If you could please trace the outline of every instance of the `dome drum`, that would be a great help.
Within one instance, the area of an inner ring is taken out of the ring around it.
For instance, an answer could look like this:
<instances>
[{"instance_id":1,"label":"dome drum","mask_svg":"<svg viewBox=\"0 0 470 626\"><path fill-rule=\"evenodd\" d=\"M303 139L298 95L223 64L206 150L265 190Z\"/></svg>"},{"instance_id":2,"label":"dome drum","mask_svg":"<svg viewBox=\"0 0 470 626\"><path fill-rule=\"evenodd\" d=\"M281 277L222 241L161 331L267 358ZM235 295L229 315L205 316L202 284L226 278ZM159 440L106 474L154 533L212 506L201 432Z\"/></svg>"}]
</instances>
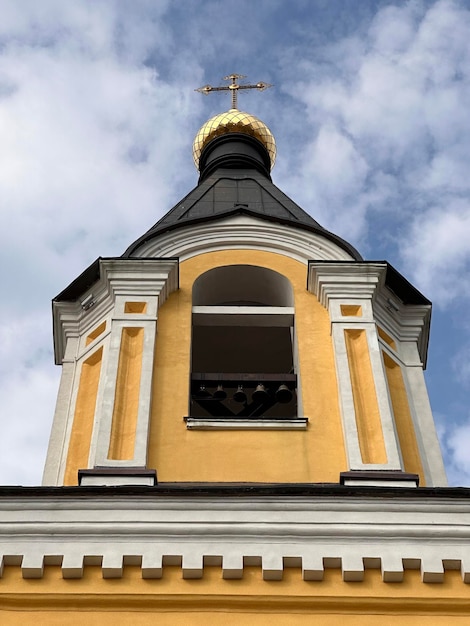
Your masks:
<instances>
[{"instance_id":1,"label":"dome drum","mask_svg":"<svg viewBox=\"0 0 470 626\"><path fill-rule=\"evenodd\" d=\"M240 133L232 133L229 135L224 135L217 137L209 142L202 150L199 160L200 182L206 178L219 168L233 169L246 168L255 169L271 180L270 173L270 157L268 152L264 145L257 139L251 136Z\"/></svg>"}]
</instances>

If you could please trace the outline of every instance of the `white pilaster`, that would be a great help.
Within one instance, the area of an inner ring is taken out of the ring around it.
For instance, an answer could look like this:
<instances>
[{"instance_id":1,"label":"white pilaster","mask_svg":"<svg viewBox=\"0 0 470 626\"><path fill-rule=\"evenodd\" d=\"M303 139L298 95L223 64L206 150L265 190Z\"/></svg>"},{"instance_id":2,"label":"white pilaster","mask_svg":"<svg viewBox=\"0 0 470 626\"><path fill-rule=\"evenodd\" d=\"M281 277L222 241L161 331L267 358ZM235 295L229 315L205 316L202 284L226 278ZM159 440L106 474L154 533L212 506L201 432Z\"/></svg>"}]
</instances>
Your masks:
<instances>
[{"instance_id":1,"label":"white pilaster","mask_svg":"<svg viewBox=\"0 0 470 626\"><path fill-rule=\"evenodd\" d=\"M421 457L425 478L427 486L447 486L447 479L441 451L430 404L421 362L416 344L412 342L403 342L400 346L400 353L404 356L406 364L403 370L415 432Z\"/></svg>"},{"instance_id":2,"label":"white pilaster","mask_svg":"<svg viewBox=\"0 0 470 626\"><path fill-rule=\"evenodd\" d=\"M399 470L403 469L386 380L381 358L373 312L373 300L377 288L385 281L386 263L320 263L310 262L309 267L308 288L329 311L334 349L343 429L348 461L350 470ZM387 460L385 463L365 463L361 456L350 369L345 339L345 333L349 330L360 330L366 333L367 343ZM347 314L351 310L355 310L355 314Z\"/></svg>"},{"instance_id":3,"label":"white pilaster","mask_svg":"<svg viewBox=\"0 0 470 626\"><path fill-rule=\"evenodd\" d=\"M378 323L396 342L395 350L386 345L386 351L400 366L403 377L425 479L426 486L447 486L447 480L441 451L437 435L424 376L430 325L431 304L404 304L385 286L378 292L374 302L374 316Z\"/></svg>"},{"instance_id":4,"label":"white pilaster","mask_svg":"<svg viewBox=\"0 0 470 626\"><path fill-rule=\"evenodd\" d=\"M67 434L71 431L71 424L72 414L70 410L70 406L76 375L76 357L79 339L78 336L70 337L67 346L62 365L62 372L58 394L55 413L49 441L48 449L43 476L43 485L55 485L60 484L61 476L63 474L64 458L64 453L66 449Z\"/></svg>"},{"instance_id":5,"label":"white pilaster","mask_svg":"<svg viewBox=\"0 0 470 626\"><path fill-rule=\"evenodd\" d=\"M53 302L54 330L56 361L64 366L56 414L43 484L58 485L62 484L75 408L75 400L78 391L81 365L101 341L103 348L103 354L88 466L142 467L146 465L154 350L155 345L157 312L170 293L178 288L178 259L128 259L119 258L115 259L101 259L92 266L94 282L84 291L69 288L62 297ZM122 335L123 328L142 328L144 333L134 459L125 461L108 460L108 453ZM106 321L106 331L90 344L90 335L102 321ZM135 312L132 306L126 309L126 303L142 303L142 312ZM99 279L95 277L97 266L99 270ZM85 307L84 303L90 302L91 306Z\"/></svg>"},{"instance_id":6,"label":"white pilaster","mask_svg":"<svg viewBox=\"0 0 470 626\"><path fill-rule=\"evenodd\" d=\"M156 332L156 317L142 321L133 319L125 320L113 320L110 341L107 368L103 376L103 391L100 403L97 407L96 413L99 418L96 424L97 433L96 438L96 446L92 446L89 462L89 467L99 466L122 467L146 467L147 457L147 444L149 427L152 373ZM134 455L132 460L112 460L108 458L117 381L118 364L121 351L122 331L126 328L136 328L143 329L144 333L139 397Z\"/></svg>"}]
</instances>

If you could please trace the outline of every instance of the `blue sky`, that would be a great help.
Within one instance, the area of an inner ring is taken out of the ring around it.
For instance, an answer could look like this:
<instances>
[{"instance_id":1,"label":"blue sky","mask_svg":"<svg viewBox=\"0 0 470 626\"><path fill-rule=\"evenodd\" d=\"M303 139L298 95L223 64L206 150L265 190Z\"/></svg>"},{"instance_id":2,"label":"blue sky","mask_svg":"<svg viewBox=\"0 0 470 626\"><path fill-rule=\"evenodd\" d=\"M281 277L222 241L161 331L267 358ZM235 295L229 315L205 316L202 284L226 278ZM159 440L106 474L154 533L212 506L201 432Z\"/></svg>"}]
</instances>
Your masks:
<instances>
[{"instance_id":1,"label":"blue sky","mask_svg":"<svg viewBox=\"0 0 470 626\"><path fill-rule=\"evenodd\" d=\"M321 223L354 244L367 259L387 259L430 299L434 304L427 381L451 485L470 485L470 317L470 209L470 2L461 0L410 1L324 0L236 0L124 1L0 0L0 209L3 223L0 235L1 316L0 333L0 484L39 484L61 370L53 365L50 300L98 256L117 256L194 186L198 178L191 159L191 141L205 119L230 107L228 95L200 96L194 89L207 83L219 84L223 76L235 72L275 85L264 93L242 93L238 107L259 116L273 130L279 150L272 180Z\"/></svg>"}]
</instances>

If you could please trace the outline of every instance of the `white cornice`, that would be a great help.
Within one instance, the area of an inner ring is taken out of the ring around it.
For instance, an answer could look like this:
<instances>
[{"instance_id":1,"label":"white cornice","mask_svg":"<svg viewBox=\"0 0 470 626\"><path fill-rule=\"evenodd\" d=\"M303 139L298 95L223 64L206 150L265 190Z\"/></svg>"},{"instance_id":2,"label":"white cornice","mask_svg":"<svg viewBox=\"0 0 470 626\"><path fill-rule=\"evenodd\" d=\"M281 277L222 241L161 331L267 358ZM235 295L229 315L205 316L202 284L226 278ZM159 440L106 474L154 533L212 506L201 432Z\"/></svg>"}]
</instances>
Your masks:
<instances>
[{"instance_id":1,"label":"white cornice","mask_svg":"<svg viewBox=\"0 0 470 626\"><path fill-rule=\"evenodd\" d=\"M403 342L415 342L418 348L421 364L426 365L430 329L431 309L431 304L425 304L418 305L408 304L403 304L396 295L384 286L382 289L378 290L373 304L374 310L374 315L378 324L387 332L392 336Z\"/></svg>"},{"instance_id":2,"label":"white cornice","mask_svg":"<svg viewBox=\"0 0 470 626\"><path fill-rule=\"evenodd\" d=\"M385 284L387 268L387 263L373 262L360 263L354 262L319 262L311 261L309 265L307 289L316 295L325 308L329 309L331 299L355 300L360 299L370 299L372 303L375 321L395 338L400 341L417 343L421 360L425 365L428 345L431 310L431 304L404 304Z\"/></svg>"},{"instance_id":3,"label":"white cornice","mask_svg":"<svg viewBox=\"0 0 470 626\"><path fill-rule=\"evenodd\" d=\"M445 567L460 568L464 582L470 582L470 505L468 498L402 497L387 498L366 496L304 497L229 497L217 496L204 498L159 496L151 499L146 497L123 497L116 494L113 498L87 497L4 497L0 502L0 555L5 562L17 562L21 558L24 578L38 578L43 575L44 565L53 556L61 560L63 577L80 578L88 558L102 557L103 577L121 577L124 564L131 556L141 564L143 577L160 577L165 563L181 559L184 578L198 578L203 575L204 559L218 554L224 578L240 578L243 574L243 564L254 560L262 565L264 579L282 579L284 565L293 559L306 580L321 580L324 567L342 567L344 580L362 580L365 567L380 565L384 581L402 581L404 568L420 566L424 582L443 582Z\"/></svg>"},{"instance_id":4,"label":"white cornice","mask_svg":"<svg viewBox=\"0 0 470 626\"><path fill-rule=\"evenodd\" d=\"M309 264L307 284L307 289L314 294L327 310L331 298L340 299L355 299L359 298L372 299L378 285L384 283L387 263L360 263L356 262L344 263L316 263L312 260Z\"/></svg>"},{"instance_id":5,"label":"white cornice","mask_svg":"<svg viewBox=\"0 0 470 626\"><path fill-rule=\"evenodd\" d=\"M179 257L181 261L206 252L230 249L248 249L263 250L283 254L305 263L310 259L337 260L352 260L352 256L337 244L323 236L303 229L275 223L245 215L237 215L211 222L179 228L162 234L144 243L133 253L133 257Z\"/></svg>"},{"instance_id":6,"label":"white cornice","mask_svg":"<svg viewBox=\"0 0 470 626\"><path fill-rule=\"evenodd\" d=\"M74 302L53 300L53 321L55 356L56 363L61 364L64 357L67 339L71 337L77 337L88 332L113 309L115 299L117 295L136 296L148 295L153 297L158 296L158 305L161 306L171 292L178 288L178 259L155 259L149 260L118 258L116 259L99 259L100 278ZM93 305L85 311L80 304L87 296L92 296Z\"/></svg>"}]
</instances>

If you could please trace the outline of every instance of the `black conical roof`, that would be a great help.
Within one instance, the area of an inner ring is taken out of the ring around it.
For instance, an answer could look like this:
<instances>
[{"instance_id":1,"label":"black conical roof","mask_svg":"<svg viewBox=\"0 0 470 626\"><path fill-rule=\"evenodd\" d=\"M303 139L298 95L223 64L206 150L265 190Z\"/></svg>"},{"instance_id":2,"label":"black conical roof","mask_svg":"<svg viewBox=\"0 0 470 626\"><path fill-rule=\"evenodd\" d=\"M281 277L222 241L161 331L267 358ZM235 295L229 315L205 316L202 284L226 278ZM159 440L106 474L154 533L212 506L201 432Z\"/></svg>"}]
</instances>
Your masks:
<instances>
[{"instance_id":1,"label":"black conical roof","mask_svg":"<svg viewBox=\"0 0 470 626\"><path fill-rule=\"evenodd\" d=\"M241 213L314 232L332 241L345 250L357 260L363 259L354 247L339 237L326 230L291 199L272 183L269 171L269 157L265 148L257 139L237 132L213 139L204 149L199 160L201 173L199 183L193 190L140 238L133 243L124 253L124 257L132 256L141 245L163 233L179 228L227 217Z\"/></svg>"}]
</instances>

